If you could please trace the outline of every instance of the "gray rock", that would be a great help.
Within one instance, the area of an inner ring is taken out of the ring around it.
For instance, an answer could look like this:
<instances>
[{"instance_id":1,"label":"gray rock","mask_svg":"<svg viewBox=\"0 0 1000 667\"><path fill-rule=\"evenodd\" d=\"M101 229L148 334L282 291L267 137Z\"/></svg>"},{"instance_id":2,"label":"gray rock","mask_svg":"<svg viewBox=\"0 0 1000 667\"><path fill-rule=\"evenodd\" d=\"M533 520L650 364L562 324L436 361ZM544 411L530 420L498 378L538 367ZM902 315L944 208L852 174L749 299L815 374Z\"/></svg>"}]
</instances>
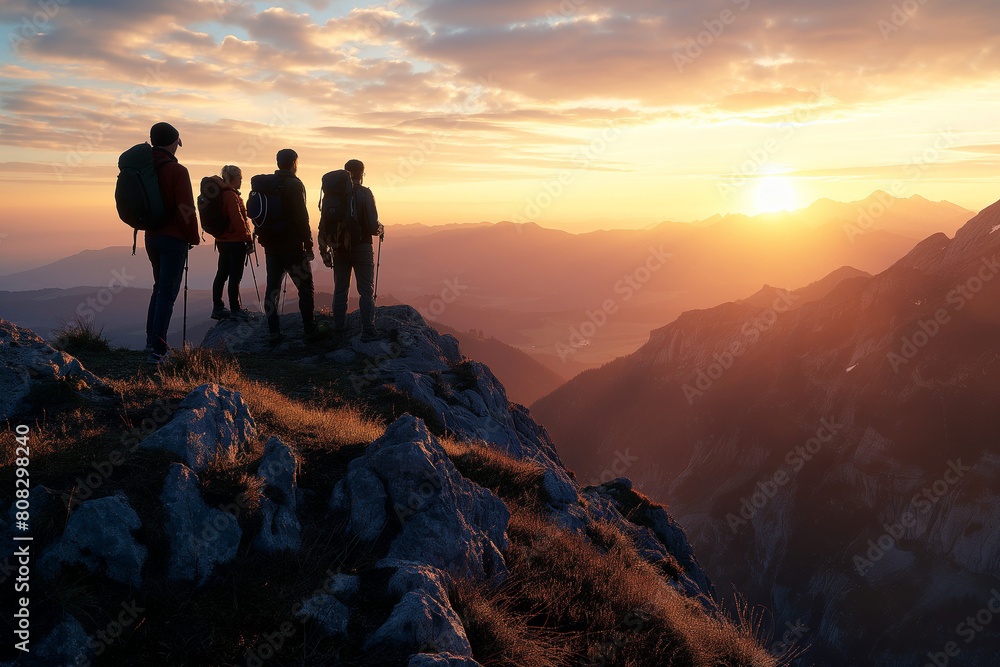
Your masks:
<instances>
[{"instance_id":1,"label":"gray rock","mask_svg":"<svg viewBox=\"0 0 1000 667\"><path fill-rule=\"evenodd\" d=\"M186 396L171 421L142 441L139 447L168 450L177 454L186 465L196 472L202 472L215 459L220 456L235 461L237 454L256 438L256 425L243 398L238 392L213 384L203 384Z\"/></svg>"},{"instance_id":2,"label":"gray rock","mask_svg":"<svg viewBox=\"0 0 1000 667\"><path fill-rule=\"evenodd\" d=\"M372 635L365 641L364 650L388 648L404 650L410 652L446 652L461 656L472 656L472 651L459 617L449 606L443 604L433 596L421 591L411 591L395 606L388 620Z\"/></svg>"},{"instance_id":3,"label":"gray rock","mask_svg":"<svg viewBox=\"0 0 1000 667\"><path fill-rule=\"evenodd\" d=\"M115 495L83 502L71 515L59 540L44 552L39 563L40 572L47 578L54 578L61 566L78 563L115 581L128 584L137 587L141 585L141 573L147 554L147 549L136 541L130 532L141 528L141 521L122 492Z\"/></svg>"},{"instance_id":4,"label":"gray rock","mask_svg":"<svg viewBox=\"0 0 1000 667\"><path fill-rule=\"evenodd\" d=\"M448 604L448 596L447 589L451 580L447 573L437 568L417 563L387 559L377 562L377 567L396 567L397 571L389 580L387 587L389 593L401 599L407 593L414 591L422 591L437 599L443 604Z\"/></svg>"},{"instance_id":5,"label":"gray rock","mask_svg":"<svg viewBox=\"0 0 1000 667\"><path fill-rule=\"evenodd\" d=\"M268 442L256 475L265 481L264 494L260 507L261 527L250 546L253 550L271 554L286 550L298 550L301 545L301 526L297 516L297 472L300 466L299 457L296 451L276 437L272 437Z\"/></svg>"},{"instance_id":6,"label":"gray rock","mask_svg":"<svg viewBox=\"0 0 1000 667\"><path fill-rule=\"evenodd\" d=\"M341 573L337 573L329 579L326 589L330 594L345 602L349 601L356 593L360 584L360 578L356 575L350 575Z\"/></svg>"},{"instance_id":7,"label":"gray rock","mask_svg":"<svg viewBox=\"0 0 1000 667\"><path fill-rule=\"evenodd\" d=\"M90 664L91 651L88 647L90 639L79 622L73 616L67 615L62 622L55 626L49 634L39 643L32 647L32 653L47 664L74 665L81 665Z\"/></svg>"},{"instance_id":8,"label":"gray rock","mask_svg":"<svg viewBox=\"0 0 1000 667\"><path fill-rule=\"evenodd\" d=\"M0 388L0 421L5 421L16 415L24 406L24 400L28 398L34 388L43 384L67 383L74 391L83 392L107 386L102 380L85 369L77 359L55 348L33 332L0 319Z\"/></svg>"},{"instance_id":9,"label":"gray rock","mask_svg":"<svg viewBox=\"0 0 1000 667\"><path fill-rule=\"evenodd\" d=\"M424 653L412 655L407 663L407 667L482 667L481 664L470 657L457 656L450 653L438 653L436 654Z\"/></svg>"},{"instance_id":10,"label":"gray rock","mask_svg":"<svg viewBox=\"0 0 1000 667\"><path fill-rule=\"evenodd\" d=\"M422 420L405 414L389 427L384 436L367 448L364 454L350 463L347 476L337 484L330 502L331 510L348 516L347 533L366 541L372 541L386 529L397 531L389 549L388 558L432 565L457 576L504 579L508 572L500 554L507 546L506 529L510 514L504 503L491 492L463 478L457 471L438 442L427 430Z\"/></svg>"},{"instance_id":11,"label":"gray rock","mask_svg":"<svg viewBox=\"0 0 1000 667\"><path fill-rule=\"evenodd\" d=\"M350 618L350 610L333 595L320 595L306 601L297 615L304 620L313 621L324 635L330 637L341 637L346 636Z\"/></svg>"},{"instance_id":12,"label":"gray rock","mask_svg":"<svg viewBox=\"0 0 1000 667\"><path fill-rule=\"evenodd\" d=\"M194 582L198 585L204 584L219 565L230 562L235 558L242 534L236 517L222 510L209 508L202 499L196 474L182 464L172 464L161 497L167 518L166 527L170 540L170 555L168 569L168 577L173 580Z\"/></svg>"}]
</instances>

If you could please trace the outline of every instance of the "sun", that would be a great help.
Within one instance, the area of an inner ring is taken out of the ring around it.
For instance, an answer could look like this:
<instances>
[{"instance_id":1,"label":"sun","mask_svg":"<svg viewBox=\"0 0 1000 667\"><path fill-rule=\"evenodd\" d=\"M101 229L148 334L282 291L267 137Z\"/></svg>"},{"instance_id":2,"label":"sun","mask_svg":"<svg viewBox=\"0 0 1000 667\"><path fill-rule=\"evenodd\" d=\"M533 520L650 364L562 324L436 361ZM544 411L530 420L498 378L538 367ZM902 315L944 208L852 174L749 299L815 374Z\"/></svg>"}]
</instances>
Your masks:
<instances>
[{"instance_id":1,"label":"sun","mask_svg":"<svg viewBox=\"0 0 1000 667\"><path fill-rule=\"evenodd\" d=\"M759 213L775 212L785 210L795 210L797 203L797 195L789 179L778 176L768 176L761 179L755 189L756 208Z\"/></svg>"}]
</instances>

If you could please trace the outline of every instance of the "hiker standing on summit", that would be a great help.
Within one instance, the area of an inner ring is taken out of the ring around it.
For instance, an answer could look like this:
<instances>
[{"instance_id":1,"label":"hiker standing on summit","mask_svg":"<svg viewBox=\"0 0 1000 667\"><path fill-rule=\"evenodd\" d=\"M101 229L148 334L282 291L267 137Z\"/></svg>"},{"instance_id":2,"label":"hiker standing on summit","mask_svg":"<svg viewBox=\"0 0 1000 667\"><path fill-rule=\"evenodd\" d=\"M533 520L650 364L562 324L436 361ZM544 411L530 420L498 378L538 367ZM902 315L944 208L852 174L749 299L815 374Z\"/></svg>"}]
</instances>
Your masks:
<instances>
[{"instance_id":1,"label":"hiker standing on summit","mask_svg":"<svg viewBox=\"0 0 1000 667\"><path fill-rule=\"evenodd\" d=\"M153 159L160 191L163 200L166 223L155 231L146 231L144 237L145 248L152 267L154 283L148 310L146 329L146 348L148 355L146 363L155 364L162 360L168 349L166 339L174 304L179 293L189 248L199 244L198 223L189 172L175 157L176 150L182 145L178 130L168 123L159 121L150 130Z\"/></svg>"},{"instance_id":2,"label":"hiker standing on summit","mask_svg":"<svg viewBox=\"0 0 1000 667\"><path fill-rule=\"evenodd\" d=\"M373 235L384 239L384 226L379 222L374 196L370 189L362 185L365 167L362 161L353 158L345 164L345 170L349 172L354 185L353 195L359 230L352 230L349 251L335 250L333 258L334 283L333 314L335 331L343 333L346 329L346 315L352 270L356 279L362 325L362 340L373 340L379 335L374 323L374 280L375 266L373 246Z\"/></svg>"},{"instance_id":3,"label":"hiker standing on summit","mask_svg":"<svg viewBox=\"0 0 1000 667\"><path fill-rule=\"evenodd\" d=\"M280 202L280 218L273 223L267 222L257 227L257 236L265 250L267 281L265 307L271 343L276 344L284 339L280 331L279 306L282 280L287 273L298 291L299 305L306 337L312 339L320 334L315 322L314 311L314 284L310 262L314 259L312 235L310 231L304 184L296 175L298 155L294 150L285 148L277 152L276 159L278 169L271 175L255 176L252 185L255 191L267 191Z\"/></svg>"},{"instance_id":4,"label":"hiker standing on summit","mask_svg":"<svg viewBox=\"0 0 1000 667\"><path fill-rule=\"evenodd\" d=\"M250 314L241 306L240 287L248 254L252 251L252 238L245 206L239 191L242 184L242 173L239 167L232 165L225 165L221 171L221 176L212 176L221 192L222 201L221 212L228 224L226 230L217 236L215 245L219 255L217 272L213 285L213 309L211 317L217 320L231 318L246 321L250 319ZM223 288L227 281L230 310L226 311L223 299Z\"/></svg>"}]
</instances>

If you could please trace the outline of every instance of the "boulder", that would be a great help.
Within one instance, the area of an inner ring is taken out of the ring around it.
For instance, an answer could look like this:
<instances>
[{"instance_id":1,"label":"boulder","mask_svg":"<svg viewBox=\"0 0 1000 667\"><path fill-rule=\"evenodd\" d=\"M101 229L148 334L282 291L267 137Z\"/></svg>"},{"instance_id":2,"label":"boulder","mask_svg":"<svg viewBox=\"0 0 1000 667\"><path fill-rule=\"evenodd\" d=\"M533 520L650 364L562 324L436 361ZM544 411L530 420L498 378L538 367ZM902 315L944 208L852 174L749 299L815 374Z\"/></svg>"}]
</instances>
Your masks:
<instances>
[{"instance_id":1,"label":"boulder","mask_svg":"<svg viewBox=\"0 0 1000 667\"><path fill-rule=\"evenodd\" d=\"M347 517L347 533L369 543L389 529L393 535L387 558L428 564L460 577L504 579L507 572L501 553L508 545L506 529L510 514L503 502L491 492L462 477L422 421L405 414L389 427L384 436L367 448L364 454L351 462L346 477L337 483L330 502L331 510Z\"/></svg>"},{"instance_id":2,"label":"boulder","mask_svg":"<svg viewBox=\"0 0 1000 667\"><path fill-rule=\"evenodd\" d=\"M333 595L318 595L306 601L297 615L304 621L312 621L325 636L332 637L346 637L350 618L350 610Z\"/></svg>"},{"instance_id":3,"label":"boulder","mask_svg":"<svg viewBox=\"0 0 1000 667\"><path fill-rule=\"evenodd\" d=\"M105 387L105 382L85 369L76 358L57 349L33 332L0 319L0 407L0 421L7 421L24 408L33 391L47 385L55 387L61 385L74 393Z\"/></svg>"},{"instance_id":4,"label":"boulder","mask_svg":"<svg viewBox=\"0 0 1000 667\"><path fill-rule=\"evenodd\" d=\"M285 444L277 437L272 437L267 444L256 475L265 482L260 508L261 525L251 544L252 549L263 553L272 554L285 550L297 550L301 545L301 526L297 516L297 474L300 464L298 454L295 449Z\"/></svg>"},{"instance_id":5,"label":"boulder","mask_svg":"<svg viewBox=\"0 0 1000 667\"><path fill-rule=\"evenodd\" d=\"M197 473L203 471L215 459L220 456L235 461L237 454L256 438L257 432L255 423L243 398L238 392L213 384L204 384L192 391L180 404L179 409L170 422L139 443L139 447L168 450L176 454L186 466Z\"/></svg>"},{"instance_id":6,"label":"boulder","mask_svg":"<svg viewBox=\"0 0 1000 667\"><path fill-rule=\"evenodd\" d=\"M63 621L56 625L48 635L41 642L31 647L31 652L45 664L54 665L81 665L90 664L91 649L89 645L93 641L87 634L78 620L70 615L66 615Z\"/></svg>"},{"instance_id":7,"label":"boulder","mask_svg":"<svg viewBox=\"0 0 1000 667\"><path fill-rule=\"evenodd\" d=\"M200 493L198 478L194 472L182 464L172 464L160 498L167 516L166 528L170 539L170 553L167 577L176 581L194 582L198 585L203 585L220 565L230 562L235 558L242 534L236 517L224 511L207 507Z\"/></svg>"},{"instance_id":8,"label":"boulder","mask_svg":"<svg viewBox=\"0 0 1000 667\"><path fill-rule=\"evenodd\" d=\"M54 578L62 566L80 563L95 573L103 575L115 581L137 587L142 583L141 572L147 556L147 549L136 542L131 532L141 527L141 521L122 492L115 495L83 502L70 516L62 536L44 552L39 563L40 572L47 578Z\"/></svg>"},{"instance_id":9,"label":"boulder","mask_svg":"<svg viewBox=\"0 0 1000 667\"><path fill-rule=\"evenodd\" d=\"M391 649L412 653L423 652L446 652L461 656L472 656L472 651L460 619L454 611L435 597L423 591L410 591L396 604L388 620L365 641L365 650Z\"/></svg>"}]
</instances>

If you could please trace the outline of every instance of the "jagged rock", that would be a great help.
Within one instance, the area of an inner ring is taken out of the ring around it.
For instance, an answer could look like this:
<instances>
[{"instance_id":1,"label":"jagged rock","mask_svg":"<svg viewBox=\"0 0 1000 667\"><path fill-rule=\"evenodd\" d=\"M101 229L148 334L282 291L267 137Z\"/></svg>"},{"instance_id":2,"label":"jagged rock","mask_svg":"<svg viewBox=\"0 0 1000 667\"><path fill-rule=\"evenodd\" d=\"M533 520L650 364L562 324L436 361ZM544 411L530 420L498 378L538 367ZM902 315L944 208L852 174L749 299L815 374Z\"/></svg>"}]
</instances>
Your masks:
<instances>
[{"instance_id":1,"label":"jagged rock","mask_svg":"<svg viewBox=\"0 0 1000 667\"><path fill-rule=\"evenodd\" d=\"M201 472L219 455L234 461L238 452L256 437L256 425L243 398L238 392L213 384L203 384L187 395L171 421L142 441L139 446L147 448L168 450L178 455L187 466L196 472Z\"/></svg>"},{"instance_id":2,"label":"jagged rock","mask_svg":"<svg viewBox=\"0 0 1000 667\"><path fill-rule=\"evenodd\" d=\"M387 587L389 593L401 598L407 593L413 591L422 591L439 600L444 604L448 604L447 588L450 580L448 573L437 568L417 563L388 559L384 559L378 563L376 567L395 567L396 571L389 580Z\"/></svg>"},{"instance_id":3,"label":"jagged rock","mask_svg":"<svg viewBox=\"0 0 1000 667\"><path fill-rule=\"evenodd\" d=\"M299 457L295 449L285 444L278 437L272 437L268 442L256 475L266 482L260 507L261 527L250 546L253 550L271 554L284 550L297 550L301 545L301 527L297 515L297 473L299 466Z\"/></svg>"},{"instance_id":4,"label":"jagged rock","mask_svg":"<svg viewBox=\"0 0 1000 667\"><path fill-rule=\"evenodd\" d=\"M330 578L326 590L332 595L345 602L350 600L356 593L360 584L360 576L338 573Z\"/></svg>"},{"instance_id":5,"label":"jagged rock","mask_svg":"<svg viewBox=\"0 0 1000 667\"><path fill-rule=\"evenodd\" d=\"M54 627L44 640L32 647L32 653L47 664L74 665L89 664L91 651L88 646L90 639L79 621L71 615L66 615L63 621Z\"/></svg>"},{"instance_id":6,"label":"jagged rock","mask_svg":"<svg viewBox=\"0 0 1000 667\"><path fill-rule=\"evenodd\" d=\"M24 402L36 387L46 383L50 384L63 383L73 391L79 392L107 386L102 380L85 369L74 357L56 349L33 332L0 319L0 386L4 389L0 394L0 421L8 420L24 407Z\"/></svg>"},{"instance_id":7,"label":"jagged rock","mask_svg":"<svg viewBox=\"0 0 1000 667\"><path fill-rule=\"evenodd\" d=\"M371 650L388 648L399 649L412 653L434 651L446 652L462 656L472 656L472 651L460 619L454 611L435 597L423 591L412 591L406 594L394 608L389 618L365 643L365 650Z\"/></svg>"},{"instance_id":8,"label":"jagged rock","mask_svg":"<svg viewBox=\"0 0 1000 667\"><path fill-rule=\"evenodd\" d=\"M200 585L204 584L219 565L230 562L235 558L242 534L236 517L222 510L209 508L202 499L196 474L182 464L172 464L160 498L167 516L166 528L170 539L170 556L168 568L168 578L179 581L193 581Z\"/></svg>"},{"instance_id":9,"label":"jagged rock","mask_svg":"<svg viewBox=\"0 0 1000 667\"><path fill-rule=\"evenodd\" d=\"M481 664L470 657L457 656L450 653L438 653L436 654L424 653L412 655L406 667L482 667Z\"/></svg>"},{"instance_id":10,"label":"jagged rock","mask_svg":"<svg viewBox=\"0 0 1000 667\"><path fill-rule=\"evenodd\" d=\"M367 448L363 455L351 462L347 476L337 484L330 502L331 510L348 516L347 532L365 541L374 541L388 524L398 531L389 548L388 558L429 564L459 576L504 579L507 571L500 552L507 547L506 529L510 514L504 503L491 492L463 478L421 420L405 414L389 427L384 436Z\"/></svg>"},{"instance_id":11,"label":"jagged rock","mask_svg":"<svg viewBox=\"0 0 1000 667\"><path fill-rule=\"evenodd\" d=\"M137 587L141 585L141 573L147 554L147 549L136 541L130 532L141 528L141 521L122 492L114 495L84 502L71 514L61 538L46 550L39 563L41 573L48 578L54 578L61 566L79 563L93 571L116 581Z\"/></svg>"},{"instance_id":12,"label":"jagged rock","mask_svg":"<svg viewBox=\"0 0 1000 667\"><path fill-rule=\"evenodd\" d=\"M306 601L298 614L303 620L313 621L323 634L329 637L341 637L346 636L350 618L350 610L333 595L320 595Z\"/></svg>"}]
</instances>

